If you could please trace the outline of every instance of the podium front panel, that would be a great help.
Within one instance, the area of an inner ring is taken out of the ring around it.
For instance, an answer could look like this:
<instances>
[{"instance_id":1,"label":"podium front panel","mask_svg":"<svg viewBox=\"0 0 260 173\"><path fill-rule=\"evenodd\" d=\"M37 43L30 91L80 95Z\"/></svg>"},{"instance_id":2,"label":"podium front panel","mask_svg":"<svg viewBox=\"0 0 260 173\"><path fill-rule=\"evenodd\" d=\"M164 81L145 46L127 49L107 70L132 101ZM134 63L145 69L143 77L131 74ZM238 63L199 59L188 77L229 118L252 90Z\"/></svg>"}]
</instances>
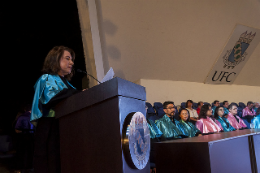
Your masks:
<instances>
[{"instance_id":1,"label":"podium front panel","mask_svg":"<svg viewBox=\"0 0 260 173\"><path fill-rule=\"evenodd\" d=\"M253 136L254 144L255 153L256 165L257 172L260 172L260 134L255 135Z\"/></svg>"},{"instance_id":2,"label":"podium front panel","mask_svg":"<svg viewBox=\"0 0 260 173\"><path fill-rule=\"evenodd\" d=\"M73 113L63 117L58 120L60 120L61 162L61 167L62 173L69 173L73 172L82 173L90 172L101 173L105 172L122 173L122 162L121 139L119 131L120 129L119 115L118 104L118 98L111 99Z\"/></svg>"}]
</instances>

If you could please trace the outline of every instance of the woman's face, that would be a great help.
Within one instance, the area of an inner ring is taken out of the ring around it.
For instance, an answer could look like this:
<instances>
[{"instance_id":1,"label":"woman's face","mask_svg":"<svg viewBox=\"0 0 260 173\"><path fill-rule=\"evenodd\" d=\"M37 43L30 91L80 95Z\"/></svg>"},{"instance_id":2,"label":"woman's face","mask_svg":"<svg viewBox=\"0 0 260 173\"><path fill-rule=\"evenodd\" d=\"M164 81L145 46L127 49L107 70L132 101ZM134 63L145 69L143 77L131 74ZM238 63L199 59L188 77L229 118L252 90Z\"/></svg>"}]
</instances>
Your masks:
<instances>
[{"instance_id":1,"label":"woman's face","mask_svg":"<svg viewBox=\"0 0 260 173\"><path fill-rule=\"evenodd\" d=\"M193 104L190 102L189 101L187 105L189 109L190 108L191 108Z\"/></svg>"},{"instance_id":2,"label":"woman's face","mask_svg":"<svg viewBox=\"0 0 260 173\"><path fill-rule=\"evenodd\" d=\"M74 64L74 62L73 62L71 54L67 51L65 50L60 60L60 68L61 68L58 74L59 74L59 75L64 77L66 75L70 74L72 70L72 68Z\"/></svg>"},{"instance_id":3,"label":"woman's face","mask_svg":"<svg viewBox=\"0 0 260 173\"><path fill-rule=\"evenodd\" d=\"M188 117L189 117L188 112L187 110L182 110L179 115L182 120L187 121Z\"/></svg>"},{"instance_id":4,"label":"woman's face","mask_svg":"<svg viewBox=\"0 0 260 173\"><path fill-rule=\"evenodd\" d=\"M208 112L207 110L207 115L208 117L212 115L212 110L210 106Z\"/></svg>"},{"instance_id":5,"label":"woman's face","mask_svg":"<svg viewBox=\"0 0 260 173\"><path fill-rule=\"evenodd\" d=\"M221 118L224 114L224 108L222 107L221 106L218 110L218 114Z\"/></svg>"}]
</instances>

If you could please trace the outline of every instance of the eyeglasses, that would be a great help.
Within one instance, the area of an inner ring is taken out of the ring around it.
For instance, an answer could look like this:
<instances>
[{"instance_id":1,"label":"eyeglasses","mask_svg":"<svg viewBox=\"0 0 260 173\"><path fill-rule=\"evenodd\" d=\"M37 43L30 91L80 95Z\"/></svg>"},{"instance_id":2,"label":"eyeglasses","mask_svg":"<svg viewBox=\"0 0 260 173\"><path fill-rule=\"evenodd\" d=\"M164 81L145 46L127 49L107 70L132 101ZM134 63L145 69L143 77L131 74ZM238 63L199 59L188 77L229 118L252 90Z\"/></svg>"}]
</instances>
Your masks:
<instances>
[{"instance_id":1,"label":"eyeglasses","mask_svg":"<svg viewBox=\"0 0 260 173\"><path fill-rule=\"evenodd\" d=\"M169 107L171 108L165 108L168 109L176 109L173 107Z\"/></svg>"}]
</instances>

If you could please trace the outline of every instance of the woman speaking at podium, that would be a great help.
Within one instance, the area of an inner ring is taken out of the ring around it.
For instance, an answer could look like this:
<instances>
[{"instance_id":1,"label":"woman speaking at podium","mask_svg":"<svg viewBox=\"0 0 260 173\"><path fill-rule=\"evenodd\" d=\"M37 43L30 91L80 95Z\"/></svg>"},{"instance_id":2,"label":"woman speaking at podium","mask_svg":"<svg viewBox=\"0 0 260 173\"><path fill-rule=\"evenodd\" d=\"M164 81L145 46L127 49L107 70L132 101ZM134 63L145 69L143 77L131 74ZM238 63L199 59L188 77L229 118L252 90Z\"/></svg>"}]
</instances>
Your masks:
<instances>
[{"instance_id":1,"label":"woman speaking at podium","mask_svg":"<svg viewBox=\"0 0 260 173\"><path fill-rule=\"evenodd\" d=\"M73 50L67 47L61 46L56 46L49 52L45 59L42 71L43 71L43 75L39 78L34 87L35 91L32 108L31 117L31 122L36 125L35 140L34 163L34 169L36 173L60 173L60 159L59 128L59 124L57 119L55 119L55 113L53 109L57 103L63 99L72 95L78 92L68 81L73 76L72 69L74 62L75 58L75 54Z\"/></svg>"}]
</instances>

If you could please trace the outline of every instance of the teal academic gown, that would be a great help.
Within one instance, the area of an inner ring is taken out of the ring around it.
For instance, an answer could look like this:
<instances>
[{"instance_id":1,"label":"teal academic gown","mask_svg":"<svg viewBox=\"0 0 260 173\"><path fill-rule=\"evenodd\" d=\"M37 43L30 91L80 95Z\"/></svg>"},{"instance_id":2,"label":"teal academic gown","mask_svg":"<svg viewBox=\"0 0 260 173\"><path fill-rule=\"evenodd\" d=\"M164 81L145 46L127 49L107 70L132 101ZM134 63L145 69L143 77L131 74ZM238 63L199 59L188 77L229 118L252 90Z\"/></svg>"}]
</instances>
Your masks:
<instances>
[{"instance_id":1,"label":"teal academic gown","mask_svg":"<svg viewBox=\"0 0 260 173\"><path fill-rule=\"evenodd\" d=\"M235 131L236 129L232 126L231 125L228 120L224 117L218 117L217 120L221 125L224 131L224 132Z\"/></svg>"},{"instance_id":2,"label":"teal academic gown","mask_svg":"<svg viewBox=\"0 0 260 173\"><path fill-rule=\"evenodd\" d=\"M169 117L165 114L164 116L155 122L157 127L158 127L159 130L164 134L161 136L167 139L180 138L183 138L181 137L186 135L177 127L180 122L174 119L175 125Z\"/></svg>"},{"instance_id":3,"label":"teal academic gown","mask_svg":"<svg viewBox=\"0 0 260 173\"><path fill-rule=\"evenodd\" d=\"M44 74L39 78L34 87L35 91L33 101L31 114L30 121L34 121L37 120L43 116L43 112L42 107L43 104L47 104L52 98L64 89L66 89L68 88L59 76L57 75ZM55 117L55 112L51 109L47 115L44 116L48 117ZM69 82L67 82L71 87L75 89Z\"/></svg>"},{"instance_id":4,"label":"teal academic gown","mask_svg":"<svg viewBox=\"0 0 260 173\"><path fill-rule=\"evenodd\" d=\"M195 126L190 122L186 122L181 119L181 120L178 121L181 123L178 123L179 130L180 128L181 130L185 135L185 136L189 137L193 137L200 133L201 133L200 130L197 129L196 126Z\"/></svg>"}]
</instances>

